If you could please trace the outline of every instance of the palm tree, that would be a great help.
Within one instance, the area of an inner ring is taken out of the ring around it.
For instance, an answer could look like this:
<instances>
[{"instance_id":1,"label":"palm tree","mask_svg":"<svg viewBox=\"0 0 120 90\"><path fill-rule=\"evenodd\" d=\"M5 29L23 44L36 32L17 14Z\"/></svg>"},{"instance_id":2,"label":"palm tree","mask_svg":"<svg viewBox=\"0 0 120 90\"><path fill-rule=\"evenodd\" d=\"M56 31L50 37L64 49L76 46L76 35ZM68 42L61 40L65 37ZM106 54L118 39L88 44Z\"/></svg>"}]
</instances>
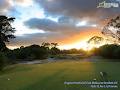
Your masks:
<instances>
[{"instance_id":1,"label":"palm tree","mask_svg":"<svg viewBox=\"0 0 120 90\"><path fill-rule=\"evenodd\" d=\"M11 22L13 22L15 18L11 17L12 18L9 18L5 16L0 16L0 51L4 51L6 47L5 43L11 41L9 40L16 37L12 34L15 32L15 28L12 28Z\"/></svg>"}]
</instances>

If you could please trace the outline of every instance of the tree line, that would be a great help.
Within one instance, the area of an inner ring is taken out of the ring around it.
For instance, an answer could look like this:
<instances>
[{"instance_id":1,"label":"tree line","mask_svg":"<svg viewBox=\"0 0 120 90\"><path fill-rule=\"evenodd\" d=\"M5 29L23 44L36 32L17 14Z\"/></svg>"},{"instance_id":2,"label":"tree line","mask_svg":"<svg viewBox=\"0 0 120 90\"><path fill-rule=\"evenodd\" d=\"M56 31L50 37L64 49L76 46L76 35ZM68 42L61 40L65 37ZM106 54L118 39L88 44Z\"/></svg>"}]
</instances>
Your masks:
<instances>
[{"instance_id":1,"label":"tree line","mask_svg":"<svg viewBox=\"0 0 120 90\"><path fill-rule=\"evenodd\" d=\"M114 61L112 62L116 61L120 61L120 45L118 44L108 44L101 46L102 47L92 49L91 51L93 55L103 56L101 57L105 58L109 59L109 61Z\"/></svg>"}]
</instances>

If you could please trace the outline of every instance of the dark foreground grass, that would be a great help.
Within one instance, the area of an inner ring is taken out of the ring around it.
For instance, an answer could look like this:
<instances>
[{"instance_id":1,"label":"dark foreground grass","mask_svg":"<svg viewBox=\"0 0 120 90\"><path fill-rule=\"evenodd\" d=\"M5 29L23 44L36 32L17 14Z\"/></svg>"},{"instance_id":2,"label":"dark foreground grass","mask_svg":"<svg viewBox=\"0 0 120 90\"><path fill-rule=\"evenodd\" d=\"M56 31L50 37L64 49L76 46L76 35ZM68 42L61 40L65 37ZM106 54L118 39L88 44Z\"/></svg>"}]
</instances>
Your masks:
<instances>
[{"instance_id":1,"label":"dark foreground grass","mask_svg":"<svg viewBox=\"0 0 120 90\"><path fill-rule=\"evenodd\" d=\"M94 89L89 86L91 85L65 85L64 82L67 81L79 82L80 81L93 81L93 79L96 79L96 81L100 81L101 79L99 73L99 72L103 71L108 73L108 79L112 81L120 81L120 72L119 67L120 69L120 63L116 62L112 63L113 62L104 62L100 63L100 62L95 63L91 62L87 62L69 61L61 61L63 62L48 63L44 64L26 65L14 65L9 67L5 69L5 71L0 73L0 90L120 90L120 88L116 89L112 88L113 89L102 89L104 88L98 89L99 88ZM118 86L120 85L119 83Z\"/></svg>"}]
</instances>

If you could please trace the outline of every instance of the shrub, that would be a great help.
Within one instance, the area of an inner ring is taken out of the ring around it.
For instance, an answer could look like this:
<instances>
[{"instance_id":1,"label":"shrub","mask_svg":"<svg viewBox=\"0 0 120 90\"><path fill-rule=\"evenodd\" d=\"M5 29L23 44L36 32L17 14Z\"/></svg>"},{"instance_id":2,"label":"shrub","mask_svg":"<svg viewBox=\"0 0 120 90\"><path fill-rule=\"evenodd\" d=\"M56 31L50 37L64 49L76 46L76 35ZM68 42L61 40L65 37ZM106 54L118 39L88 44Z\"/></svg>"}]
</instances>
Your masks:
<instances>
[{"instance_id":1,"label":"shrub","mask_svg":"<svg viewBox=\"0 0 120 90\"><path fill-rule=\"evenodd\" d=\"M100 55L106 58L115 58L114 53L115 55L114 51L120 46L113 44L109 44L111 45L104 45L99 48L100 50Z\"/></svg>"},{"instance_id":2,"label":"shrub","mask_svg":"<svg viewBox=\"0 0 120 90\"><path fill-rule=\"evenodd\" d=\"M7 58L6 57L3 53L0 52L0 70L3 70L4 66L5 68Z\"/></svg>"}]
</instances>

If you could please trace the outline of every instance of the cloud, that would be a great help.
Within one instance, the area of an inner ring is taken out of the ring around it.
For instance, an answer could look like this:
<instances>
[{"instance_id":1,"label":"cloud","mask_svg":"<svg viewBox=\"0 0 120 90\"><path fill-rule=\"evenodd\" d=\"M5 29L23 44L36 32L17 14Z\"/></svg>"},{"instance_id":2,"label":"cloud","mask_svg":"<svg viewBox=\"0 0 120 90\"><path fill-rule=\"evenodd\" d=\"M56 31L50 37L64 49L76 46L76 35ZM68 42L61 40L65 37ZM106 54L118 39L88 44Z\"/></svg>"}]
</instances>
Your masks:
<instances>
[{"instance_id":1,"label":"cloud","mask_svg":"<svg viewBox=\"0 0 120 90\"><path fill-rule=\"evenodd\" d=\"M33 34L28 34L24 36L18 36L14 39L9 42L8 46L14 47L14 46L18 47L22 46L26 46L30 45L35 44L41 45L42 42L56 42L60 43L60 41L65 39L66 37L66 35L63 35L59 33L53 33L47 32L49 33L41 33L37 34L39 33Z\"/></svg>"},{"instance_id":2,"label":"cloud","mask_svg":"<svg viewBox=\"0 0 120 90\"><path fill-rule=\"evenodd\" d=\"M70 30L75 31L85 28L91 28L94 24L94 27L96 23L97 24L94 20L89 20L88 18L80 19L79 20L70 18L65 16L61 16L63 17L59 17L57 22L53 20L47 19L48 18L44 19L46 18L42 19L36 18L32 18L24 22L25 26L26 26L32 29L42 29L46 31L51 31L56 32L61 31L59 32L72 31Z\"/></svg>"},{"instance_id":3,"label":"cloud","mask_svg":"<svg viewBox=\"0 0 120 90\"><path fill-rule=\"evenodd\" d=\"M13 5L11 1L12 0L0 0L0 14L6 14L12 6Z\"/></svg>"},{"instance_id":4,"label":"cloud","mask_svg":"<svg viewBox=\"0 0 120 90\"><path fill-rule=\"evenodd\" d=\"M94 11L96 7L96 0L93 0L88 3L88 0L54 0L51 2L48 0L36 0L37 3L43 7L44 7L45 11L46 11L51 14L61 14L66 15L79 16L84 12L85 13L91 12L91 9ZM81 11L82 13L80 13Z\"/></svg>"},{"instance_id":5,"label":"cloud","mask_svg":"<svg viewBox=\"0 0 120 90\"><path fill-rule=\"evenodd\" d=\"M37 38L42 39L38 41L40 41L43 40L43 42L45 41L49 42L53 42L60 41L60 42L65 39L67 40L67 38L71 38L72 40L72 36L75 36L81 33L82 32L87 31L85 30L90 30L98 28L95 26L97 25L92 22L90 22L88 21L86 25L82 26L76 26L77 22L82 22L80 23L84 22L81 20L81 21L72 19L68 17L60 17L58 20L58 22L48 19L30 18L32 19L29 20L24 22L25 26L26 26L31 29L36 30L34 29L40 30L41 30L41 29L45 31L47 33L40 34L40 36L35 34L34 33L34 38ZM34 39L37 40L39 39ZM33 36L32 34L31 36ZM43 39L44 37L44 40Z\"/></svg>"},{"instance_id":6,"label":"cloud","mask_svg":"<svg viewBox=\"0 0 120 90\"><path fill-rule=\"evenodd\" d=\"M96 17L101 15L105 17L108 15L109 17L109 15L112 16L113 14L120 13L120 7L118 8L113 8L107 9L101 8L97 8L97 5L102 1L100 0L51 0L53 1L47 0L35 0L38 4L39 2L40 7L41 5L47 13L53 15L57 14L58 15L63 14L61 15L69 16L77 18L86 17ZM108 2L112 2L111 0L107 0ZM112 14L109 14L110 13Z\"/></svg>"},{"instance_id":7,"label":"cloud","mask_svg":"<svg viewBox=\"0 0 120 90\"><path fill-rule=\"evenodd\" d=\"M29 28L36 29L42 29L47 31L51 30L55 30L59 27L58 23L57 23L53 21L48 19L43 19L33 18L25 22L25 25L29 27Z\"/></svg>"},{"instance_id":8,"label":"cloud","mask_svg":"<svg viewBox=\"0 0 120 90\"><path fill-rule=\"evenodd\" d=\"M33 4L33 0L15 0L14 2L15 4L25 7L34 5Z\"/></svg>"},{"instance_id":9,"label":"cloud","mask_svg":"<svg viewBox=\"0 0 120 90\"><path fill-rule=\"evenodd\" d=\"M27 7L29 6L29 7L34 5L34 4L33 0L0 0L0 14L5 15L9 15L9 13L20 12L18 11L20 10L16 11L17 9L15 8L22 7L20 8ZM13 15L12 13L11 15Z\"/></svg>"}]
</instances>

